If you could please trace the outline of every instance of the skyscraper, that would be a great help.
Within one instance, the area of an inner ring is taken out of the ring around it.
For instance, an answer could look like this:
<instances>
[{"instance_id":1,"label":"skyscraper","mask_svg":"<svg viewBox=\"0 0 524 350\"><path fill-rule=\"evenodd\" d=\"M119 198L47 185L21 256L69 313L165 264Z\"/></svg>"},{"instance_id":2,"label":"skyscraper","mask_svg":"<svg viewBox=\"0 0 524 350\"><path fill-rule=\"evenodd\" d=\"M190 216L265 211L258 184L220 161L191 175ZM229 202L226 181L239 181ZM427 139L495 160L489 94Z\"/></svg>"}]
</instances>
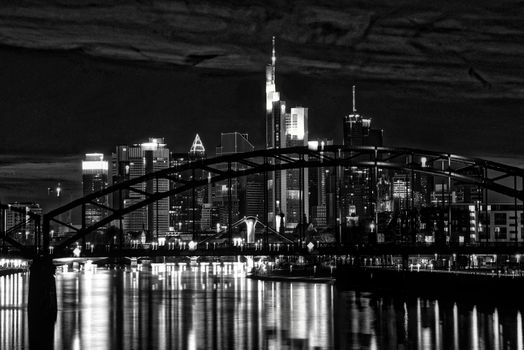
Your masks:
<instances>
[{"instance_id":1,"label":"skyscraper","mask_svg":"<svg viewBox=\"0 0 524 350\"><path fill-rule=\"evenodd\" d=\"M378 221L376 217L379 205L377 196L378 190L377 185L382 175L380 170L376 174L368 168L347 167L338 173L343 176L339 179L340 193L340 215L344 225L351 226L355 223L361 226L366 225L365 229L366 233L370 227L379 227L372 223ZM344 145L352 147L367 146L372 146L381 147L383 144L383 131L378 129L371 128L371 118L358 114L356 107L356 97L355 86L353 86L353 100L352 113L343 117L343 135Z\"/></svg>"},{"instance_id":2,"label":"skyscraper","mask_svg":"<svg viewBox=\"0 0 524 350\"><path fill-rule=\"evenodd\" d=\"M344 145L349 146L377 146L379 147L383 145L383 130L371 128L371 118L358 114L356 107L356 93L355 86L353 86L353 109L351 114L344 116L343 125L343 134Z\"/></svg>"},{"instance_id":3,"label":"skyscraper","mask_svg":"<svg viewBox=\"0 0 524 350\"><path fill-rule=\"evenodd\" d=\"M214 211L211 205L211 183L206 186L204 186L185 191L171 196L170 209L170 231L177 235L184 235L183 237L196 239L200 231L210 229L213 223L213 215ZM185 164L192 161L202 160L206 158L206 150L203 142L198 134L196 134L188 152L182 153L172 153L171 167ZM193 176L197 179L207 178L208 172L201 169L191 171L185 171L179 174L181 181L191 181Z\"/></svg>"},{"instance_id":4,"label":"skyscraper","mask_svg":"<svg viewBox=\"0 0 524 350\"><path fill-rule=\"evenodd\" d=\"M276 88L276 60L275 39L273 36L271 63L266 66L266 148L271 149L298 146L306 146L308 141L308 109L303 107L291 108L290 114L286 110L286 103L280 100L280 94ZM273 172L270 176L268 183L269 216L268 221L273 224L279 230L282 221L287 229L293 229L301 220L303 216L308 217L309 208L308 201L308 169L284 170Z\"/></svg>"},{"instance_id":5,"label":"skyscraper","mask_svg":"<svg viewBox=\"0 0 524 350\"><path fill-rule=\"evenodd\" d=\"M87 153L84 160L82 162L82 175L83 195L85 196L105 189L108 185L108 161L104 160L104 155L100 153ZM86 203L85 216L86 225L89 225L99 221L107 215L107 211L103 207L108 205L108 200L107 196L95 198L94 203Z\"/></svg>"},{"instance_id":6,"label":"skyscraper","mask_svg":"<svg viewBox=\"0 0 524 350\"><path fill-rule=\"evenodd\" d=\"M280 104L280 94L276 90L276 63L275 40L274 35L272 38L272 49L271 64L266 65L266 149L279 148L280 118L281 107Z\"/></svg>"},{"instance_id":7,"label":"skyscraper","mask_svg":"<svg viewBox=\"0 0 524 350\"><path fill-rule=\"evenodd\" d=\"M130 146L123 145L117 146L116 151L113 155L113 180L115 183L131 179L169 167L169 160L170 154L163 138L149 138L148 142L137 144ZM123 222L123 230L135 232L146 231L146 238L149 242L154 238L162 236L168 231L169 223L169 198L164 198L132 212L124 217ZM122 191L122 198L114 197L114 205L118 208L120 199L124 208L145 200L145 193L163 192L169 190L169 182L166 178L157 180L152 180L132 186L135 190Z\"/></svg>"},{"instance_id":8,"label":"skyscraper","mask_svg":"<svg viewBox=\"0 0 524 350\"><path fill-rule=\"evenodd\" d=\"M304 217L309 218L309 169L290 169L282 171L281 184L281 207L285 216L286 228L291 229L295 228L301 221ZM300 107L291 108L291 113L286 113L285 117L283 147L307 146L308 142L308 108ZM291 158L299 159L297 156Z\"/></svg>"},{"instance_id":9,"label":"skyscraper","mask_svg":"<svg viewBox=\"0 0 524 350\"><path fill-rule=\"evenodd\" d=\"M309 195L310 214L311 221L315 226L322 227L326 227L328 223L328 207L332 207L334 203L330 202L329 194L329 183L328 183L331 170L325 167L315 168L309 169ZM316 150L320 144L321 149L329 145L333 145L333 140L323 139L318 139L320 140L309 141L309 145Z\"/></svg>"},{"instance_id":10,"label":"skyscraper","mask_svg":"<svg viewBox=\"0 0 524 350\"><path fill-rule=\"evenodd\" d=\"M215 184L215 194L213 202L214 207L218 208L219 214L219 220L221 224L226 224L229 220L229 185L231 185L231 198L232 222L237 221L240 217L241 198L240 194L246 190L240 186L246 185L245 179L235 178L230 181L222 181ZM221 143L216 149L216 157L230 154L241 153L253 151L254 147L249 140L248 134L243 134L237 132L221 133ZM234 161L231 165L231 170L242 170L245 166ZM226 166L220 170L228 170Z\"/></svg>"}]
</instances>

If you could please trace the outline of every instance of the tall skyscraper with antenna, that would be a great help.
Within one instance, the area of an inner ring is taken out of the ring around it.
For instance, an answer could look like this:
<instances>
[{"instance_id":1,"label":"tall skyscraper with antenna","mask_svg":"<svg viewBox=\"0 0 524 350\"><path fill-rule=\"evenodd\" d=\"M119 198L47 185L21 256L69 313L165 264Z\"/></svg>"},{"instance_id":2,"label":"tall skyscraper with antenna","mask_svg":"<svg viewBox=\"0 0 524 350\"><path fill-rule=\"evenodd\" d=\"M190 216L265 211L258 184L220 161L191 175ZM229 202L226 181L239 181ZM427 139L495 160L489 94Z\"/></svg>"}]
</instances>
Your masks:
<instances>
[{"instance_id":1,"label":"tall skyscraper with antenna","mask_svg":"<svg viewBox=\"0 0 524 350\"><path fill-rule=\"evenodd\" d=\"M353 85L352 96L353 105L351 114L344 116L343 125L343 134L344 145L351 146L383 146L383 131L380 129L371 129L371 118L358 114L356 106L356 89Z\"/></svg>"},{"instance_id":2,"label":"tall skyscraper with antenna","mask_svg":"<svg viewBox=\"0 0 524 350\"><path fill-rule=\"evenodd\" d=\"M341 173L342 177L339 181L341 188L341 201L340 206L342 221L342 225L351 226L356 221L361 226L376 220L375 216L377 208L376 189L377 179L374 178L380 174L372 174L368 168L347 167ZM371 118L357 113L356 102L356 90L353 85L352 94L352 113L343 117L343 141L345 146L355 147L364 146L375 146L379 147L383 145L383 131L379 129L375 129L371 128Z\"/></svg>"},{"instance_id":3,"label":"tall skyscraper with antenna","mask_svg":"<svg viewBox=\"0 0 524 350\"><path fill-rule=\"evenodd\" d=\"M280 116L282 111L282 103L280 100L280 95L276 88L276 61L275 38L273 35L272 40L272 50L271 63L266 66L266 149L279 148L280 138L280 125L281 120ZM283 105L285 110L285 102Z\"/></svg>"},{"instance_id":4,"label":"tall skyscraper with antenna","mask_svg":"<svg viewBox=\"0 0 524 350\"><path fill-rule=\"evenodd\" d=\"M271 63L266 66L266 149L274 149L298 146L306 146L308 141L308 108L297 106L287 113L285 101L282 101L276 86L276 58L275 37L272 37L272 46ZM309 217L308 193L308 169L301 170L282 170L271 173L268 185L269 216L268 220L278 231L283 228L291 229L301 222L303 217Z\"/></svg>"}]
</instances>

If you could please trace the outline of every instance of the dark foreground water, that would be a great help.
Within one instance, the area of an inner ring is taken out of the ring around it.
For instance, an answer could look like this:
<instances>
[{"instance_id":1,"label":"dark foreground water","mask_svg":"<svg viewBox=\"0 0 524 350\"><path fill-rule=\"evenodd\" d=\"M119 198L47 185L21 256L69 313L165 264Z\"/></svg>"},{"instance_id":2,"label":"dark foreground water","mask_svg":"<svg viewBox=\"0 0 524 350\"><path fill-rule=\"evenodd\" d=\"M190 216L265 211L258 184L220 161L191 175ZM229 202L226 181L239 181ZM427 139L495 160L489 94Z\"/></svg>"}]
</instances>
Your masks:
<instances>
[{"instance_id":1,"label":"dark foreground water","mask_svg":"<svg viewBox=\"0 0 524 350\"><path fill-rule=\"evenodd\" d=\"M154 265L150 271L122 271L101 269L90 271L57 273L57 287L59 311L54 333L54 349L310 349L523 349L522 315L517 308L485 306L433 300L380 297L370 293L338 292L334 286L323 284L264 282L245 279L241 266L232 265L200 267L196 266ZM28 327L26 313L28 274L0 277L0 349L28 349Z\"/></svg>"}]
</instances>

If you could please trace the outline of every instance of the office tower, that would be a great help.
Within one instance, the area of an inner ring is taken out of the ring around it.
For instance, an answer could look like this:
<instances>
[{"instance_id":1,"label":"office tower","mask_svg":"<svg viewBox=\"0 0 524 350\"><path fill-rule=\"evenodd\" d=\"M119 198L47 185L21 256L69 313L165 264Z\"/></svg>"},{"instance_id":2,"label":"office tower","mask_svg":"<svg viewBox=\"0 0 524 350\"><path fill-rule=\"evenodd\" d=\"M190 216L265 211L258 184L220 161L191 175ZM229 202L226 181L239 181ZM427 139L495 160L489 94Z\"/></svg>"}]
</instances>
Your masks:
<instances>
[{"instance_id":1,"label":"office tower","mask_svg":"<svg viewBox=\"0 0 524 350\"><path fill-rule=\"evenodd\" d=\"M476 185L457 182L453 182L451 188L453 195L453 202L458 203L473 204L477 202L482 202L483 198L483 191L481 187ZM462 172L463 175L478 179L480 181L482 177L480 170L476 168L466 169Z\"/></svg>"},{"instance_id":2,"label":"office tower","mask_svg":"<svg viewBox=\"0 0 524 350\"><path fill-rule=\"evenodd\" d=\"M113 155L113 183L121 182L164 169L168 168L170 164L169 158L170 154L163 138L149 138L148 142L128 146L126 145L117 146L116 151ZM132 212L123 218L123 228L125 232L136 232L145 231L147 242L164 236L169 227L169 198L164 198ZM146 198L146 193L164 192L169 190L169 181L165 179L151 180L132 186L132 189L122 191L122 198L114 197L114 206L118 208L119 206L128 207L140 202Z\"/></svg>"},{"instance_id":3,"label":"office tower","mask_svg":"<svg viewBox=\"0 0 524 350\"><path fill-rule=\"evenodd\" d=\"M309 169L292 169L283 171L281 190L282 207L286 218L286 229L292 229L302 222L304 218L309 218ZM286 114L284 128L285 142L284 147L288 148L292 147L308 145L308 108L302 107L294 107L289 114ZM298 159L298 156L291 156L291 158Z\"/></svg>"},{"instance_id":4,"label":"office tower","mask_svg":"<svg viewBox=\"0 0 524 350\"><path fill-rule=\"evenodd\" d=\"M280 113L282 109L280 103L280 94L276 90L276 63L275 40L275 36L272 39L272 49L271 64L266 65L266 149L278 148L279 140L278 136L280 131ZM279 115L275 115L276 112Z\"/></svg>"},{"instance_id":5,"label":"office tower","mask_svg":"<svg viewBox=\"0 0 524 350\"><path fill-rule=\"evenodd\" d=\"M393 194L394 206L395 210L404 210L409 209L410 205L410 201L412 197L412 185L410 176L407 173L398 171L395 174L392 179L393 189Z\"/></svg>"},{"instance_id":6,"label":"office tower","mask_svg":"<svg viewBox=\"0 0 524 350\"><path fill-rule=\"evenodd\" d=\"M381 169L376 175L368 168L347 167L340 172L343 177L340 182L341 190L341 210L343 218L350 216L350 211L355 211L355 215L368 221L373 221L378 208L377 189L376 184L383 174ZM378 129L371 128L371 118L358 114L356 108L356 97L355 88L353 85L353 109L351 114L344 116L343 123L343 135L344 145L349 147L370 146L382 147L383 143L383 131Z\"/></svg>"},{"instance_id":7,"label":"office tower","mask_svg":"<svg viewBox=\"0 0 524 350\"><path fill-rule=\"evenodd\" d=\"M355 86L353 86L353 109L351 114L344 116L343 123L343 134L344 145L349 146L377 146L379 147L383 145L383 130L371 128L371 118L358 114L356 108L356 93Z\"/></svg>"},{"instance_id":8,"label":"office tower","mask_svg":"<svg viewBox=\"0 0 524 350\"><path fill-rule=\"evenodd\" d=\"M265 223L264 212L264 192L265 184L263 175L259 174L254 174L241 178L240 193L240 216L250 217L249 216L257 217Z\"/></svg>"},{"instance_id":9,"label":"office tower","mask_svg":"<svg viewBox=\"0 0 524 350\"><path fill-rule=\"evenodd\" d=\"M209 185L191 189L182 195L186 198L186 203L190 205L186 209L190 214L189 218L191 224L190 229L194 240L200 239L198 238L200 230L211 229L216 221L215 214L215 210L212 206L212 183L207 183ZM206 159L207 156L205 148L200 136L196 134L188 154L191 161ZM209 173L206 170L198 169L186 174L189 178L194 177L198 180L208 178Z\"/></svg>"},{"instance_id":10,"label":"office tower","mask_svg":"<svg viewBox=\"0 0 524 350\"><path fill-rule=\"evenodd\" d=\"M280 100L280 94L276 90L276 65L275 36L272 39L272 50L271 63L266 66L266 149L280 148L280 133L282 118L282 109L285 113L285 103ZM276 201L280 202L280 172L273 172L269 174L268 184L268 224L277 225L276 218L277 212Z\"/></svg>"},{"instance_id":11,"label":"office tower","mask_svg":"<svg viewBox=\"0 0 524 350\"><path fill-rule=\"evenodd\" d=\"M211 184L188 190L171 196L170 201L170 232L179 235L188 235L187 238L197 239L199 232L212 228L216 220L214 210L211 205L212 199L211 200L212 193ZM192 161L202 160L206 158L206 150L202 140L197 133L187 153L173 153L171 159L171 167L182 165ZM191 181L193 176L197 179L207 178L209 173L201 169L197 169L194 171L186 171L179 174L181 181Z\"/></svg>"},{"instance_id":12,"label":"office tower","mask_svg":"<svg viewBox=\"0 0 524 350\"><path fill-rule=\"evenodd\" d=\"M306 146L308 141L308 109L304 107L293 107L289 113L286 110L286 103L280 100L280 95L276 88L276 63L275 40L273 36L271 63L266 68L266 148L269 149L299 146ZM285 228L292 229L301 222L303 217L309 217L308 192L308 169L295 169L271 172L268 184L269 217L268 221L274 225L277 230Z\"/></svg>"},{"instance_id":13,"label":"office tower","mask_svg":"<svg viewBox=\"0 0 524 350\"><path fill-rule=\"evenodd\" d=\"M333 206L333 203L329 203L329 199L334 197L329 195L329 177L332 172L331 168L321 167L309 169L309 190L310 220L316 227L326 227L328 224L328 206ZM333 140L323 139L313 140L308 142L308 147L315 149L323 149L324 146L333 145Z\"/></svg>"},{"instance_id":14,"label":"office tower","mask_svg":"<svg viewBox=\"0 0 524 350\"><path fill-rule=\"evenodd\" d=\"M200 226L200 230L204 232L215 232L217 223L220 223L219 216L218 208L214 207L210 201L209 203L203 203L201 207Z\"/></svg>"},{"instance_id":15,"label":"office tower","mask_svg":"<svg viewBox=\"0 0 524 350\"><path fill-rule=\"evenodd\" d=\"M87 153L84 160L82 162L82 175L83 195L85 196L105 189L108 185L108 161L104 159L104 155L100 153ZM99 221L108 215L107 211L104 207L108 206L108 196L102 196L93 200L93 203L86 204L85 213L85 221L86 225L90 225Z\"/></svg>"},{"instance_id":16,"label":"office tower","mask_svg":"<svg viewBox=\"0 0 524 350\"><path fill-rule=\"evenodd\" d=\"M215 195L213 201L213 206L217 208L219 213L219 222L223 225L227 224L229 220L229 202L231 202L232 223L236 221L240 218L241 194L246 189L241 187L246 185L245 179L240 178L236 178L229 181L221 181L215 184ZM221 140L220 145L216 149L216 157L231 154L249 152L254 150L254 146L250 142L247 134L243 134L236 132L221 133ZM245 165L235 162L231 163L231 169L235 171L245 169ZM219 169L224 171L228 170L226 163ZM229 196L229 183L231 186L231 199Z\"/></svg>"},{"instance_id":17,"label":"office tower","mask_svg":"<svg viewBox=\"0 0 524 350\"><path fill-rule=\"evenodd\" d=\"M184 233L189 233L192 229L192 212L190 208L192 208L192 200L190 190L170 196L170 207L169 214L170 220L169 231L177 235ZM189 162L189 152L184 152L176 153L172 152L170 156L170 167L174 167L181 166ZM186 174L178 174L183 176L183 180L190 180L190 175ZM170 183L170 188L174 189L174 183Z\"/></svg>"}]
</instances>

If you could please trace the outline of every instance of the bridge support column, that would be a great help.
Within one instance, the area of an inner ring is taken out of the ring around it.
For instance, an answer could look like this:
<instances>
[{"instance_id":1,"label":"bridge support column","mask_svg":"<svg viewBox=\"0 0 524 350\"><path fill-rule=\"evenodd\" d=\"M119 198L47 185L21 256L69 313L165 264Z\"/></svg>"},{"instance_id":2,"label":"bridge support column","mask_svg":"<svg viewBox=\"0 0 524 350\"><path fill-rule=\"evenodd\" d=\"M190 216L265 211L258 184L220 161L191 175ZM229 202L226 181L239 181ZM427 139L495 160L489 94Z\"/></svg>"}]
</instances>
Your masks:
<instances>
[{"instance_id":1,"label":"bridge support column","mask_svg":"<svg viewBox=\"0 0 524 350\"><path fill-rule=\"evenodd\" d=\"M54 274L55 270L51 257L47 255L42 256L38 256L34 259L30 268L28 303L28 315L29 337L30 349L52 349L54 340L54 329L57 313L57 304L55 278Z\"/></svg>"},{"instance_id":2,"label":"bridge support column","mask_svg":"<svg viewBox=\"0 0 524 350\"><path fill-rule=\"evenodd\" d=\"M405 253L403 253L401 257L402 257L402 269L404 270L408 270L409 268L409 254Z\"/></svg>"}]
</instances>

